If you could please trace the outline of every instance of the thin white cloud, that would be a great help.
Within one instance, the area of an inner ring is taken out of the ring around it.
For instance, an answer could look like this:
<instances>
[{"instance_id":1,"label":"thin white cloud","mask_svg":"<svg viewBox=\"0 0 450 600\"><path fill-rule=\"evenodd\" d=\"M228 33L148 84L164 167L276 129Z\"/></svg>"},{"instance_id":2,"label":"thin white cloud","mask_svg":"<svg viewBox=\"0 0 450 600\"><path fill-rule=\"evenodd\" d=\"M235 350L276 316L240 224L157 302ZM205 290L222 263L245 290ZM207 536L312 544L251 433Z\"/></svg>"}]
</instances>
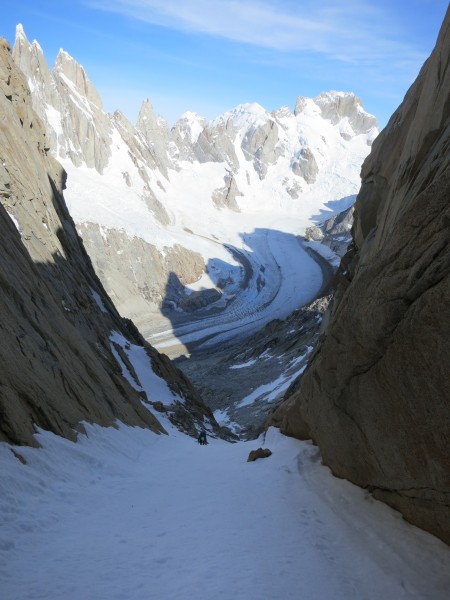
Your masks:
<instances>
[{"instance_id":1,"label":"thin white cloud","mask_svg":"<svg viewBox=\"0 0 450 600\"><path fill-rule=\"evenodd\" d=\"M360 0L244 0L157 0L89 0L89 5L95 8L118 13L149 23L187 32L207 34L242 43L285 52L311 52L320 53L339 61L354 63L359 63L401 56L402 60L416 64L426 57L410 44L398 41L398 33L376 4Z\"/></svg>"}]
</instances>

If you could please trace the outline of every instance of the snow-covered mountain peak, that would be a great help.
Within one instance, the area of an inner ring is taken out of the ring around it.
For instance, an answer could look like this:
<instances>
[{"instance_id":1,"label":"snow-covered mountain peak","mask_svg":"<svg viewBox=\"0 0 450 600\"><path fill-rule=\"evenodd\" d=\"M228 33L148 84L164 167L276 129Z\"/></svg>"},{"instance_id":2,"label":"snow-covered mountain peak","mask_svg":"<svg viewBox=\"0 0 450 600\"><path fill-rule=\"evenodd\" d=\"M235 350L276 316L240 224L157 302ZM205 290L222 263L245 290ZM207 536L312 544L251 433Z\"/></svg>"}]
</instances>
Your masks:
<instances>
[{"instance_id":1,"label":"snow-covered mountain peak","mask_svg":"<svg viewBox=\"0 0 450 600\"><path fill-rule=\"evenodd\" d=\"M289 106L286 105L274 110L271 114L273 118L277 120L290 119L294 116Z\"/></svg>"},{"instance_id":2,"label":"snow-covered mountain peak","mask_svg":"<svg viewBox=\"0 0 450 600\"><path fill-rule=\"evenodd\" d=\"M259 103L255 102L250 102L246 103L242 103L236 106L230 113L238 115L243 114L247 114L256 116L260 116L267 113L267 112Z\"/></svg>"},{"instance_id":3,"label":"snow-covered mountain peak","mask_svg":"<svg viewBox=\"0 0 450 600\"><path fill-rule=\"evenodd\" d=\"M197 120L205 121L205 118L200 115L194 111L188 111L190 110L186 111L181 115L179 120L186 121L199 121Z\"/></svg>"},{"instance_id":4,"label":"snow-covered mountain peak","mask_svg":"<svg viewBox=\"0 0 450 600\"><path fill-rule=\"evenodd\" d=\"M30 44L22 27L18 27L13 53L13 59L25 75L32 94L33 108L45 123L47 136L51 151L59 158L69 158L76 167L84 163L90 167L94 167L101 173L105 167L111 154L111 119L103 112L101 98L83 68L65 50L60 50L56 59L53 72L50 71L40 46L36 43Z\"/></svg>"},{"instance_id":5,"label":"snow-covered mountain peak","mask_svg":"<svg viewBox=\"0 0 450 600\"><path fill-rule=\"evenodd\" d=\"M272 117L260 104L254 102L252 103L241 103L231 110L226 112L212 121L209 126L214 127L230 121L236 129L245 129L249 127L264 123Z\"/></svg>"},{"instance_id":6,"label":"snow-covered mountain peak","mask_svg":"<svg viewBox=\"0 0 450 600\"><path fill-rule=\"evenodd\" d=\"M16 46L18 44L26 44L27 46L31 46L31 45L25 33L23 25L20 22L16 27L15 42Z\"/></svg>"},{"instance_id":7,"label":"snow-covered mountain peak","mask_svg":"<svg viewBox=\"0 0 450 600\"><path fill-rule=\"evenodd\" d=\"M16 28L16 34L13 54L15 62L23 69L24 63L26 63L29 70L37 71L40 63L45 62L45 60L42 49L36 40L30 43L21 24L18 24Z\"/></svg>"},{"instance_id":8,"label":"snow-covered mountain peak","mask_svg":"<svg viewBox=\"0 0 450 600\"><path fill-rule=\"evenodd\" d=\"M54 106L58 101L58 95L55 83L45 58L42 48L36 40L30 43L24 31L23 26L19 24L16 29L16 34L15 43L13 49L13 58L15 62L26 76L28 85L32 94L33 107L40 116L43 117L42 108L44 104Z\"/></svg>"},{"instance_id":9,"label":"snow-covered mountain peak","mask_svg":"<svg viewBox=\"0 0 450 600\"><path fill-rule=\"evenodd\" d=\"M316 113L320 112L314 102L312 98L302 96L298 96L296 102L294 111L294 115L297 117L307 112L312 113Z\"/></svg>"},{"instance_id":10,"label":"snow-covered mountain peak","mask_svg":"<svg viewBox=\"0 0 450 600\"><path fill-rule=\"evenodd\" d=\"M144 120L150 115L152 116L154 115L154 111L153 106L149 98L146 98L142 103L140 110L139 117L140 118Z\"/></svg>"},{"instance_id":11,"label":"snow-covered mountain peak","mask_svg":"<svg viewBox=\"0 0 450 600\"><path fill-rule=\"evenodd\" d=\"M152 104L148 98L142 103L136 124L136 129L143 134L148 144L154 144L162 137L164 138L167 145L170 132L168 124L164 118L156 114L152 105Z\"/></svg>"},{"instance_id":12,"label":"snow-covered mountain peak","mask_svg":"<svg viewBox=\"0 0 450 600\"><path fill-rule=\"evenodd\" d=\"M176 122L188 126L195 127L199 124L203 127L206 123L206 119L197 113L192 111L185 111Z\"/></svg>"},{"instance_id":13,"label":"snow-covered mountain peak","mask_svg":"<svg viewBox=\"0 0 450 600\"><path fill-rule=\"evenodd\" d=\"M226 266L230 258L224 245L242 248L245 244L243 232L277 228L281 232L298 235L311 225L311 219L329 203L350 197L359 190L361 165L368 152L374 118L366 114L353 94L330 92L315 99L298 97L294 113L286 106L270 112L258 103L243 103L211 121L191 111L185 112L171 130L165 120L157 116L149 100L144 100L135 126L121 113L105 114L100 98L84 69L66 52L60 50L52 74L48 69L43 54L31 46L20 29L13 55L29 82L35 109L44 121L52 153L61 160L68 174L66 197L73 217L108 290L114 295L121 313L145 325L154 310L159 310L169 295L171 306L186 306L183 289L176 281L195 283L219 258L224 280L231 281ZM215 298L228 292L216 291L210 297ZM112 281L122 283L112 291Z\"/></svg>"},{"instance_id":14,"label":"snow-covered mountain peak","mask_svg":"<svg viewBox=\"0 0 450 600\"><path fill-rule=\"evenodd\" d=\"M348 134L358 135L364 133L369 133L373 128L377 128L377 122L375 117L367 113L362 107L361 99L351 92L340 92L333 91L323 93L313 99L316 105L320 107L323 118L330 120L333 125L337 125L341 121L347 121L351 128L352 132L348 131Z\"/></svg>"},{"instance_id":15,"label":"snow-covered mountain peak","mask_svg":"<svg viewBox=\"0 0 450 600\"><path fill-rule=\"evenodd\" d=\"M21 44L26 47L33 50L35 52L43 54L42 49L38 41L34 39L32 43L30 43L26 35L22 24L18 23L16 27L15 44Z\"/></svg>"},{"instance_id":16,"label":"snow-covered mountain peak","mask_svg":"<svg viewBox=\"0 0 450 600\"><path fill-rule=\"evenodd\" d=\"M139 124L146 122L156 123L160 128L161 126L167 128L168 125L165 119L159 115L157 115L150 100L151 99L146 98L142 103L138 117L137 123L137 127L139 127Z\"/></svg>"},{"instance_id":17,"label":"snow-covered mountain peak","mask_svg":"<svg viewBox=\"0 0 450 600\"><path fill-rule=\"evenodd\" d=\"M174 129L181 138L183 140L188 140L192 143L195 143L206 125L206 119L194 112L190 111L185 111L175 124Z\"/></svg>"},{"instance_id":18,"label":"snow-covered mountain peak","mask_svg":"<svg viewBox=\"0 0 450 600\"><path fill-rule=\"evenodd\" d=\"M171 142L171 133L167 122L160 116L156 114L149 99L147 99L142 103L136 124L136 133L139 138L140 135L145 147L141 147L140 153L144 155L150 153L151 157L150 164L160 171L167 178L167 169L174 166L169 157L169 149Z\"/></svg>"}]
</instances>

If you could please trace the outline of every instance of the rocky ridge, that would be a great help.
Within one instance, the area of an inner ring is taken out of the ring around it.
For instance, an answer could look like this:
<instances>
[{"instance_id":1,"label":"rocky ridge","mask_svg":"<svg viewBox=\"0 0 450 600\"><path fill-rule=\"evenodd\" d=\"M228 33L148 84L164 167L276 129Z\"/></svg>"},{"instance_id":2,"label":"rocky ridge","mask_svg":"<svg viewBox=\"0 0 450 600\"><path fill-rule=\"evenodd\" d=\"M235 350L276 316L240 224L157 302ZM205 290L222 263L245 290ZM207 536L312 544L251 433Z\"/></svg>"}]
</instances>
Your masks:
<instances>
[{"instance_id":1,"label":"rocky ridge","mask_svg":"<svg viewBox=\"0 0 450 600\"><path fill-rule=\"evenodd\" d=\"M103 284L121 312L147 331L149 316L156 317L166 301L166 287L174 277L184 284L194 283L207 273L210 260L218 258L225 264L230 254L224 249L217 255L219 244L243 244L238 235L226 240L224 229L242 233L249 226L242 216L257 211L264 224L273 226L273 212L295 215L298 203L305 206L312 201L321 203L355 194L358 188L360 165L378 131L375 119L363 110L359 99L350 93L330 92L314 98L299 98L293 113L287 106L270 113L257 104L243 104L210 122L193 113L185 113L172 128L154 112L148 99L143 102L135 127L119 111L110 116L104 113L99 95L82 67L62 50L50 72L39 44L28 42L22 27L18 26L13 53L15 61L24 73L32 91L33 106L45 124L52 153L61 159L70 176L66 194L72 214ZM97 197L117 198L105 214L95 210L91 199L81 200L88 180ZM181 291L170 289L170 301L174 311L183 311L185 306L191 307ZM210 282L210 289L199 304L213 303L228 292ZM126 218L116 221L112 216L118 204L128 204ZM292 218L288 219L295 234L301 233ZM139 245L139 261L134 260Z\"/></svg>"},{"instance_id":2,"label":"rocky ridge","mask_svg":"<svg viewBox=\"0 0 450 600\"><path fill-rule=\"evenodd\" d=\"M450 228L450 9L442 26L436 46L404 100L374 144L362 170L362 186L356 202L351 248L343 259L337 278L337 290L327 319L329 323L302 379L300 390L289 397L273 418L284 433L317 442L325 462L337 476L344 477L369 490L378 498L396 508L410 521L450 543L450 391L448 373L450 327Z\"/></svg>"},{"instance_id":3,"label":"rocky ridge","mask_svg":"<svg viewBox=\"0 0 450 600\"><path fill-rule=\"evenodd\" d=\"M15 444L37 444L33 436L37 426L74 440L84 421L113 426L118 421L131 425L150 428L159 434L165 430L148 408L159 399L146 397L137 375L127 355L127 349L133 344L140 347L147 357L148 371L166 380L173 393L173 404L162 407L182 429L194 434L199 426L207 425L211 432L219 432L215 420L184 376L164 357L146 343L131 322L121 318L96 275L64 202L63 192L66 182L66 174L61 166L49 153L50 144L44 126L32 107L31 96L24 76L13 61L8 43L2 39L0 43L0 289L0 327L2 334L0 353L0 440ZM71 75L94 102L99 100L74 67ZM40 63L45 78L48 74Z\"/></svg>"}]
</instances>

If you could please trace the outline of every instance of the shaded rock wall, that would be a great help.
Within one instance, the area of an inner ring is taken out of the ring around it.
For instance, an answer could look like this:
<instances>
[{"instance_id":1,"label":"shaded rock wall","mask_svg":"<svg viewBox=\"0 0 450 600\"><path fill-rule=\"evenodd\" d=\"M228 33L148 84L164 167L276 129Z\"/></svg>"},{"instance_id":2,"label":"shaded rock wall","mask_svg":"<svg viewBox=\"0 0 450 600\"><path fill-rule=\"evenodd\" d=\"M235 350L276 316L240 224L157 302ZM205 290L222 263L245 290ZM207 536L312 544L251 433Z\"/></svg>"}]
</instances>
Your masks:
<instances>
[{"instance_id":1,"label":"shaded rock wall","mask_svg":"<svg viewBox=\"0 0 450 600\"><path fill-rule=\"evenodd\" d=\"M169 417L182 429L194 435L205 419L217 433L218 427L210 411L183 375L169 360L147 344L131 322L120 317L96 275L66 207L62 193L66 175L60 164L47 154L48 147L43 124L33 109L25 77L12 60L10 47L5 40L0 40L0 333L0 440L16 444L34 444L35 425L72 439L83 429L82 420L110 426L119 420L127 424L151 428L156 432L165 431L157 420L142 403L142 395L127 382L112 351L110 337L113 331L146 348L149 368L167 381L174 394L174 402Z\"/></svg>"},{"instance_id":2,"label":"shaded rock wall","mask_svg":"<svg viewBox=\"0 0 450 600\"><path fill-rule=\"evenodd\" d=\"M121 320L102 288L83 249L62 198L65 175L60 165L46 154L46 140L43 126L31 106L31 99L24 77L13 63L8 45L3 39L0 44L0 191L0 326L2 342L0 346L0 440L16 443L33 443L34 425L74 439L82 419L107 425L118 419L130 424L150 427L157 431L163 431L158 422L142 405L139 396L122 377L120 368L110 351L109 336L112 329L122 330ZM103 310L96 302L94 294L101 299Z\"/></svg>"},{"instance_id":3,"label":"shaded rock wall","mask_svg":"<svg viewBox=\"0 0 450 600\"><path fill-rule=\"evenodd\" d=\"M362 168L362 186L356 202L352 247L341 263L328 328L303 377L300 390L288 399L276 416L284 433L302 438L313 438L320 446L324 461L335 473L373 491L374 495L401 511L405 518L450 543L450 381L448 367L450 348L450 71L450 15L448 11L435 48L404 100L374 144L372 151Z\"/></svg>"},{"instance_id":4,"label":"shaded rock wall","mask_svg":"<svg viewBox=\"0 0 450 600\"><path fill-rule=\"evenodd\" d=\"M110 296L120 312L133 320L139 328L149 323L150 308L163 305L164 300L169 299L177 303L186 298L183 292L185 284L199 278L204 268L204 261L200 255L176 244L172 248L167 248L164 255L154 246L136 237L131 239L122 231L102 228L92 223L83 223L78 230L89 250L97 257L95 262L96 272L107 288L111 290ZM171 285L173 280L179 283L180 290ZM139 296L134 292L139 289Z\"/></svg>"}]
</instances>

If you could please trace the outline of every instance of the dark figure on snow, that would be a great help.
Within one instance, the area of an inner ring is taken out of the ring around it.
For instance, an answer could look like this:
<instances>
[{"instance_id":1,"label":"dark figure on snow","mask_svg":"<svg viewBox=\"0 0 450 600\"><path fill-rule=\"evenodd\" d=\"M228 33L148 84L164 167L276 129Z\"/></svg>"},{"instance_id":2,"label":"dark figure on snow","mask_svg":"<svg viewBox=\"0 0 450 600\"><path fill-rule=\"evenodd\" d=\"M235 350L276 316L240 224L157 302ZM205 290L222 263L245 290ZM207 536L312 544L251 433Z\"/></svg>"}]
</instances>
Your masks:
<instances>
[{"instance_id":1,"label":"dark figure on snow","mask_svg":"<svg viewBox=\"0 0 450 600\"><path fill-rule=\"evenodd\" d=\"M198 438L198 442L200 445L204 445L208 444L207 439L206 433L203 429L199 434Z\"/></svg>"}]
</instances>

